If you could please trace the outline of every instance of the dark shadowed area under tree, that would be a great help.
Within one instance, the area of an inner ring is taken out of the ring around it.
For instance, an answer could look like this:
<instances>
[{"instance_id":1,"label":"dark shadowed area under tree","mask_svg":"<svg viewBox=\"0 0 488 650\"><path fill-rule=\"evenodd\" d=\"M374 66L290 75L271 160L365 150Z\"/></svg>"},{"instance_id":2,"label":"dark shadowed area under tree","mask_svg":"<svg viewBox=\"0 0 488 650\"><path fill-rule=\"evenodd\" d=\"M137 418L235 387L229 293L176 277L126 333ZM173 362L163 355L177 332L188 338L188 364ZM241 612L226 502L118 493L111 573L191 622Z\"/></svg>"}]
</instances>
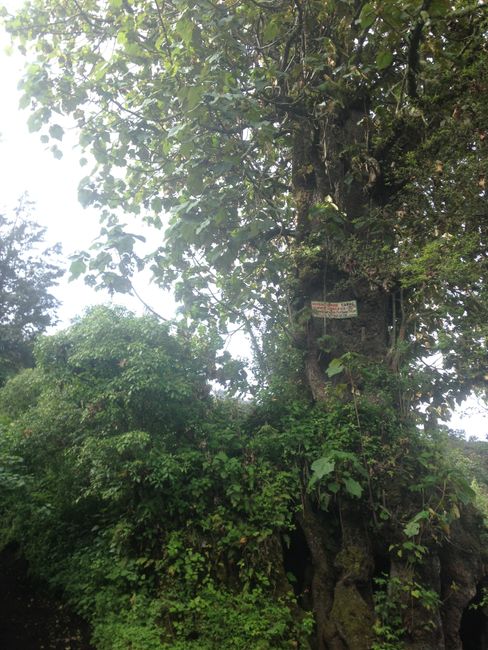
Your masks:
<instances>
[{"instance_id":1,"label":"dark shadowed area under tree","mask_svg":"<svg viewBox=\"0 0 488 650\"><path fill-rule=\"evenodd\" d=\"M0 647L6 650L91 650L88 627L81 620L69 613L64 603L51 594L46 584L35 580L28 574L28 565L12 544L4 548L0 554L0 605L1 609L0 626Z\"/></svg>"}]
</instances>

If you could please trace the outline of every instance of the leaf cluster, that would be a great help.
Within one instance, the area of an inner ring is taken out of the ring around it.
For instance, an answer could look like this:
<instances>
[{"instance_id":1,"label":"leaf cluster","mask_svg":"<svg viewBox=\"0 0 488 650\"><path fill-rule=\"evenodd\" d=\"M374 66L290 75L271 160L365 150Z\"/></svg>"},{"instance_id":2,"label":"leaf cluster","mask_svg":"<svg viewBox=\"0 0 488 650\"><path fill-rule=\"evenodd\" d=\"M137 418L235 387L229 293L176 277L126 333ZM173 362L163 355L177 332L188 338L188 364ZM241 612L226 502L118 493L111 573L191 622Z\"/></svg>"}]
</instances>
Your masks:
<instances>
[{"instance_id":1,"label":"leaf cluster","mask_svg":"<svg viewBox=\"0 0 488 650\"><path fill-rule=\"evenodd\" d=\"M0 213L0 384L4 383L7 377L22 368L32 364L32 344L35 337L55 321L55 312L58 302L51 291L63 271L59 262L60 245L48 248L43 245L45 230L30 219L32 206L27 199L22 199L15 210L14 216L10 218Z\"/></svg>"}]
</instances>

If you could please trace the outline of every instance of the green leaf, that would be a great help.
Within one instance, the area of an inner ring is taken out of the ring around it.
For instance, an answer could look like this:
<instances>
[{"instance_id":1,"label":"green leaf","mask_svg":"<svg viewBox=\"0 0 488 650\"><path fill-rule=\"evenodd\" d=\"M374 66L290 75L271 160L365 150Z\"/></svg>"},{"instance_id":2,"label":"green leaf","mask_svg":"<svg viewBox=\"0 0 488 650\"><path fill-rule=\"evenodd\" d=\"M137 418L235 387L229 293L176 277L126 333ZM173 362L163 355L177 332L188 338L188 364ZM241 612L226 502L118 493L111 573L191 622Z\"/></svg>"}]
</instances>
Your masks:
<instances>
[{"instance_id":1,"label":"green leaf","mask_svg":"<svg viewBox=\"0 0 488 650\"><path fill-rule=\"evenodd\" d=\"M332 482L327 485L328 490L334 494L335 494L339 491L340 487L339 483L335 482Z\"/></svg>"},{"instance_id":2,"label":"green leaf","mask_svg":"<svg viewBox=\"0 0 488 650\"><path fill-rule=\"evenodd\" d=\"M186 45L190 45L192 40L194 26L192 22L186 18L182 18L175 24L175 29L177 33L181 38Z\"/></svg>"},{"instance_id":3,"label":"green leaf","mask_svg":"<svg viewBox=\"0 0 488 650\"><path fill-rule=\"evenodd\" d=\"M376 13L374 8L372 4L368 3L363 6L363 7L359 16L358 21L362 29L367 29L375 22L376 18Z\"/></svg>"},{"instance_id":4,"label":"green leaf","mask_svg":"<svg viewBox=\"0 0 488 650\"><path fill-rule=\"evenodd\" d=\"M430 16L435 17L441 17L446 15L449 11L451 7L451 4L449 0L433 0L429 5L429 11Z\"/></svg>"},{"instance_id":5,"label":"green leaf","mask_svg":"<svg viewBox=\"0 0 488 650\"><path fill-rule=\"evenodd\" d=\"M383 50L378 53L376 59L376 65L377 69L381 70L386 68L390 66L393 60L393 54L389 51Z\"/></svg>"},{"instance_id":6,"label":"green leaf","mask_svg":"<svg viewBox=\"0 0 488 650\"><path fill-rule=\"evenodd\" d=\"M321 457L312 463L311 468L314 473L317 481L328 475L334 470L335 466L335 461L327 457Z\"/></svg>"},{"instance_id":7,"label":"green leaf","mask_svg":"<svg viewBox=\"0 0 488 650\"><path fill-rule=\"evenodd\" d=\"M404 532L407 537L413 537L417 535L419 533L420 529L420 524L416 521L411 520L406 526L405 525Z\"/></svg>"},{"instance_id":8,"label":"green leaf","mask_svg":"<svg viewBox=\"0 0 488 650\"><path fill-rule=\"evenodd\" d=\"M31 100L30 96L27 94L26 94L22 96L19 101L19 107L20 109L24 109L30 106Z\"/></svg>"},{"instance_id":9,"label":"green leaf","mask_svg":"<svg viewBox=\"0 0 488 650\"><path fill-rule=\"evenodd\" d=\"M29 132L34 132L40 130L42 126L44 121L38 111L30 115L27 121Z\"/></svg>"},{"instance_id":10,"label":"green leaf","mask_svg":"<svg viewBox=\"0 0 488 650\"><path fill-rule=\"evenodd\" d=\"M132 286L130 280L126 277L117 274L113 272L108 272L102 274L103 281L107 287L110 293L127 293L131 290Z\"/></svg>"},{"instance_id":11,"label":"green leaf","mask_svg":"<svg viewBox=\"0 0 488 650\"><path fill-rule=\"evenodd\" d=\"M465 505L473 502L476 497L476 493L475 492L470 485L468 481L463 478L459 477L456 481L456 493L460 501Z\"/></svg>"},{"instance_id":12,"label":"green leaf","mask_svg":"<svg viewBox=\"0 0 488 650\"><path fill-rule=\"evenodd\" d=\"M291 584L295 584L297 583L297 579L293 573L291 572L287 572L286 575L287 578L290 583Z\"/></svg>"},{"instance_id":13,"label":"green leaf","mask_svg":"<svg viewBox=\"0 0 488 650\"><path fill-rule=\"evenodd\" d=\"M344 369L344 367L339 359L332 359L326 371L327 377L331 378L341 373Z\"/></svg>"},{"instance_id":14,"label":"green leaf","mask_svg":"<svg viewBox=\"0 0 488 650\"><path fill-rule=\"evenodd\" d=\"M71 264L69 269L70 273L70 281L77 279L81 274L85 273L86 269L86 263L81 259L75 259Z\"/></svg>"},{"instance_id":15,"label":"green leaf","mask_svg":"<svg viewBox=\"0 0 488 650\"><path fill-rule=\"evenodd\" d=\"M163 205L162 199L159 197L154 197L151 201L151 208L154 212L159 213L162 211Z\"/></svg>"},{"instance_id":16,"label":"green leaf","mask_svg":"<svg viewBox=\"0 0 488 650\"><path fill-rule=\"evenodd\" d=\"M186 94L187 104L188 110L192 110L199 104L203 94L203 87L199 86L190 86L187 90L187 96Z\"/></svg>"},{"instance_id":17,"label":"green leaf","mask_svg":"<svg viewBox=\"0 0 488 650\"><path fill-rule=\"evenodd\" d=\"M263 36L266 41L273 41L280 32L280 25L277 19L270 19L264 27L263 32Z\"/></svg>"},{"instance_id":18,"label":"green leaf","mask_svg":"<svg viewBox=\"0 0 488 650\"><path fill-rule=\"evenodd\" d=\"M344 481L345 487L347 492L352 496L358 497L358 498L362 496L363 489L359 482L354 479L350 478L345 478Z\"/></svg>"},{"instance_id":19,"label":"green leaf","mask_svg":"<svg viewBox=\"0 0 488 650\"><path fill-rule=\"evenodd\" d=\"M91 189L84 187L79 187L78 192L78 199L80 203L83 207L86 207L93 201L94 195L93 191Z\"/></svg>"},{"instance_id":20,"label":"green leaf","mask_svg":"<svg viewBox=\"0 0 488 650\"><path fill-rule=\"evenodd\" d=\"M59 125L57 124L53 124L49 129L49 133L52 138L56 139L61 141L63 137L64 133L64 129Z\"/></svg>"}]
</instances>

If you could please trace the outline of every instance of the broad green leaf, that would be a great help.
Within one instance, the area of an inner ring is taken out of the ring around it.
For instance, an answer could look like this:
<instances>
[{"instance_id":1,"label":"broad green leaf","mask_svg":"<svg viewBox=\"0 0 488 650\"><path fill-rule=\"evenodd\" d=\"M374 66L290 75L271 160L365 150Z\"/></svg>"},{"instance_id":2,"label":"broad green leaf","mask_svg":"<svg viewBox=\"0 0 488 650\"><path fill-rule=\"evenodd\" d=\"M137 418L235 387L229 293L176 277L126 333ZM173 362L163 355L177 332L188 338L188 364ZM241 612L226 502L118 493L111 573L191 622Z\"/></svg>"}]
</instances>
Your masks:
<instances>
[{"instance_id":1,"label":"broad green leaf","mask_svg":"<svg viewBox=\"0 0 488 650\"><path fill-rule=\"evenodd\" d=\"M330 378L341 373L344 369L344 367L339 359L332 359L326 371L327 376Z\"/></svg>"},{"instance_id":2,"label":"broad green leaf","mask_svg":"<svg viewBox=\"0 0 488 650\"><path fill-rule=\"evenodd\" d=\"M428 12L430 16L435 17L441 17L446 15L450 10L452 5L450 0L433 0L429 5Z\"/></svg>"},{"instance_id":3,"label":"broad green leaf","mask_svg":"<svg viewBox=\"0 0 488 650\"><path fill-rule=\"evenodd\" d=\"M291 584L295 584L297 583L297 579L295 575L291 572L290 571L286 573L286 576L288 580Z\"/></svg>"},{"instance_id":4,"label":"broad green leaf","mask_svg":"<svg viewBox=\"0 0 488 650\"><path fill-rule=\"evenodd\" d=\"M406 526L405 525L404 532L407 537L413 537L417 535L419 533L420 529L420 524L416 521L411 520Z\"/></svg>"},{"instance_id":5,"label":"broad green leaf","mask_svg":"<svg viewBox=\"0 0 488 650\"><path fill-rule=\"evenodd\" d=\"M327 457L321 457L312 463L311 468L314 474L317 479L321 479L326 476L330 474L334 470L335 466L335 461Z\"/></svg>"},{"instance_id":6,"label":"broad green leaf","mask_svg":"<svg viewBox=\"0 0 488 650\"><path fill-rule=\"evenodd\" d=\"M154 212L159 213L162 211L163 205L162 199L159 197L154 197L151 201L151 208Z\"/></svg>"},{"instance_id":7,"label":"broad green leaf","mask_svg":"<svg viewBox=\"0 0 488 650\"><path fill-rule=\"evenodd\" d=\"M358 19L360 25L362 29L366 29L370 27L374 23L376 19L376 13L374 8L372 4L368 3L363 6Z\"/></svg>"},{"instance_id":8,"label":"broad green leaf","mask_svg":"<svg viewBox=\"0 0 488 650\"><path fill-rule=\"evenodd\" d=\"M80 203L83 207L87 206L93 201L94 195L93 191L86 187L79 187L78 192L78 199Z\"/></svg>"},{"instance_id":9,"label":"broad green leaf","mask_svg":"<svg viewBox=\"0 0 488 650\"><path fill-rule=\"evenodd\" d=\"M24 109L30 106L31 100L30 96L27 94L23 94L19 101L19 108Z\"/></svg>"},{"instance_id":10,"label":"broad green leaf","mask_svg":"<svg viewBox=\"0 0 488 650\"><path fill-rule=\"evenodd\" d=\"M187 100L187 104L188 110L194 109L199 103L201 99L203 94L203 90L204 90L202 86L190 86L187 90L186 98Z\"/></svg>"},{"instance_id":11,"label":"broad green leaf","mask_svg":"<svg viewBox=\"0 0 488 650\"><path fill-rule=\"evenodd\" d=\"M27 121L28 128L30 132L34 132L40 130L44 122L38 110L30 115Z\"/></svg>"},{"instance_id":12,"label":"broad green leaf","mask_svg":"<svg viewBox=\"0 0 488 650\"><path fill-rule=\"evenodd\" d=\"M355 479L349 478L344 478L344 482L346 490L351 496L361 497L363 490L362 486Z\"/></svg>"},{"instance_id":13,"label":"broad green leaf","mask_svg":"<svg viewBox=\"0 0 488 650\"><path fill-rule=\"evenodd\" d=\"M130 280L126 277L117 274L112 272L108 272L106 273L102 273L103 280L107 287L110 293L127 293L131 291L132 287Z\"/></svg>"},{"instance_id":14,"label":"broad green leaf","mask_svg":"<svg viewBox=\"0 0 488 650\"><path fill-rule=\"evenodd\" d=\"M176 23L175 28L176 31L186 45L190 45L193 36L194 24L187 18L183 17Z\"/></svg>"},{"instance_id":15,"label":"broad green leaf","mask_svg":"<svg viewBox=\"0 0 488 650\"><path fill-rule=\"evenodd\" d=\"M81 259L76 259L71 263L69 271L70 271L70 281L77 279L78 277L86 271L86 263Z\"/></svg>"},{"instance_id":16,"label":"broad green leaf","mask_svg":"<svg viewBox=\"0 0 488 650\"><path fill-rule=\"evenodd\" d=\"M459 477L456 482L457 483L456 488L457 495L460 501L465 505L473 502L476 496L475 492L470 485L466 479Z\"/></svg>"},{"instance_id":17,"label":"broad green leaf","mask_svg":"<svg viewBox=\"0 0 488 650\"><path fill-rule=\"evenodd\" d=\"M263 30L263 36L266 41L273 41L280 32L280 27L279 23L277 19L270 19L266 24Z\"/></svg>"},{"instance_id":18,"label":"broad green leaf","mask_svg":"<svg viewBox=\"0 0 488 650\"><path fill-rule=\"evenodd\" d=\"M393 54L389 51L383 50L377 53L376 60L376 67L380 70L384 69L391 65L393 58Z\"/></svg>"}]
</instances>

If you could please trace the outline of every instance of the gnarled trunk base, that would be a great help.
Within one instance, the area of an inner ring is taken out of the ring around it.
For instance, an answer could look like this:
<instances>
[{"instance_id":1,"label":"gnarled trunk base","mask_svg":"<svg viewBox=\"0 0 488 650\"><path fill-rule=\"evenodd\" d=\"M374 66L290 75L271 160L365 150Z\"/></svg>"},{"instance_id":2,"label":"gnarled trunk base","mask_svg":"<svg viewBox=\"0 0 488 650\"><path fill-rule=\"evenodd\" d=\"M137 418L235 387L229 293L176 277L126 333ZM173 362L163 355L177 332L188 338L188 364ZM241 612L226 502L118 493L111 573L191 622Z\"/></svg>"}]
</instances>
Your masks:
<instances>
[{"instance_id":1,"label":"gnarled trunk base","mask_svg":"<svg viewBox=\"0 0 488 650\"><path fill-rule=\"evenodd\" d=\"M333 514L316 511L307 499L303 510L297 514L297 531L293 546L293 570L300 564L297 596L300 607L313 610L316 621L316 632L310 643L311 650L369 650L382 639L375 634L375 624L380 622L381 612L375 611L374 596L379 587L375 580L384 576L389 585L388 598L397 603L403 631L399 648L406 650L486 650L488 646L488 610L481 601L484 594L482 587L488 580L479 533L479 521L475 512L467 508L453 527L450 538L437 548L433 547L418 566L413 567L394 554L386 556L379 549L388 549L390 541L379 533L373 540L359 512L352 510L341 512L340 522ZM423 588L425 595L416 592Z\"/></svg>"}]
</instances>

